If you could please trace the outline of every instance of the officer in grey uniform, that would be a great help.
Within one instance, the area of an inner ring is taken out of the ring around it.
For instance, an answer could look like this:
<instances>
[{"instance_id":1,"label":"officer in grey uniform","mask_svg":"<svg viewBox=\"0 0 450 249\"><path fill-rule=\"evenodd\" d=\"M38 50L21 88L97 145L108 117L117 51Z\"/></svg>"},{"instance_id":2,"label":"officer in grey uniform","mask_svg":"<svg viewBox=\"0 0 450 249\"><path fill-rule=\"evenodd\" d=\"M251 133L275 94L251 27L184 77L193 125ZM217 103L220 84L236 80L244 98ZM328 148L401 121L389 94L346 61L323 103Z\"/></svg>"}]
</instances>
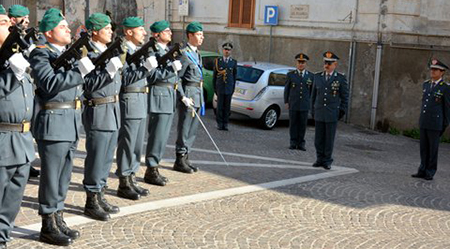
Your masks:
<instances>
[{"instance_id":1,"label":"officer in grey uniform","mask_svg":"<svg viewBox=\"0 0 450 249\"><path fill-rule=\"evenodd\" d=\"M236 82L237 66L237 61L231 57L231 50L233 49L233 45L228 42L222 45L223 51L223 57L217 57L214 64L213 73L213 83L214 91L217 96L217 110L216 114L217 130L224 130L228 131L228 125L231 105L231 101L234 91Z\"/></svg>"},{"instance_id":2,"label":"officer in grey uniform","mask_svg":"<svg viewBox=\"0 0 450 249\"><path fill-rule=\"evenodd\" d=\"M52 8L46 11L40 23L39 30L43 32L48 42L44 45L39 46L30 53L30 62L36 88L36 96L39 100L41 108L33 123L33 133L36 140L41 161L41 173L39 185L39 213L42 217L42 226L40 236L41 241L58 245L68 245L80 236L79 232L68 228L63 219L64 201L66 197L70 182L74 155L80 135L81 115L81 103L80 98L83 92L84 76L90 72L87 65L93 63L87 58L82 62L73 62L71 68L67 70L63 67L54 70L51 63L61 55L66 45L70 44L71 40L70 29L60 10Z\"/></svg>"},{"instance_id":3,"label":"officer in grey uniform","mask_svg":"<svg viewBox=\"0 0 450 249\"><path fill-rule=\"evenodd\" d=\"M289 109L289 117L290 145L289 149L296 149L306 151L305 144L305 137L308 115L310 108L310 98L312 86L314 78L314 74L307 70L306 69L306 64L309 58L306 54L300 53L295 56L297 70L287 73L287 76L284 91L284 101L287 109Z\"/></svg>"},{"instance_id":4,"label":"officer in grey uniform","mask_svg":"<svg viewBox=\"0 0 450 249\"><path fill-rule=\"evenodd\" d=\"M16 4L17 5L12 5L8 10L8 15L11 21L12 26L13 25L19 24L25 29L27 29L30 22L29 19L29 14L30 12L28 8L24 6ZM30 166L30 172L29 176L32 177L38 177L40 173L39 170L36 169L32 166ZM35 44L31 44L29 49L25 53L25 57L27 58L30 52L35 48Z\"/></svg>"},{"instance_id":5,"label":"officer in grey uniform","mask_svg":"<svg viewBox=\"0 0 450 249\"><path fill-rule=\"evenodd\" d=\"M118 196L126 199L137 200L142 196L148 196L149 192L147 189L140 187L136 181L135 175L139 170L143 144L146 128L148 97L149 89L147 85L147 79L149 72L153 67L150 62L151 58L145 61L140 60L138 64L131 63L126 69L136 73L132 75L126 71L123 73L122 82L122 89L120 94L121 126L119 132L118 146L116 151L117 165L116 175L119 177L119 186L117 192ZM139 48L138 46L143 45L145 37L147 33L144 28L144 21L138 17L127 17L122 22L125 36L128 56L134 54Z\"/></svg>"},{"instance_id":6,"label":"officer in grey uniform","mask_svg":"<svg viewBox=\"0 0 450 249\"><path fill-rule=\"evenodd\" d=\"M83 186L86 191L87 198L84 213L88 216L94 219L105 221L110 219L110 214L119 213L119 208L108 203L104 196L107 186L107 180L112 164L114 156L114 151L117 144L120 122L119 92L122 86L120 71L123 65L119 57L112 57L104 68L98 67L85 77L86 83L84 88L85 106L83 113L83 123L86 133L86 148L87 154L85 162ZM92 38L91 45L94 50L88 54L89 58L93 60L107 49L106 43L111 42L113 32L111 25L111 19L106 15L102 13L94 13L86 21L86 28L92 31Z\"/></svg>"},{"instance_id":7,"label":"officer in grey uniform","mask_svg":"<svg viewBox=\"0 0 450 249\"><path fill-rule=\"evenodd\" d=\"M338 120L342 119L347 110L349 94L347 81L345 76L335 70L339 59L334 53L328 51L324 53L324 71L316 74L313 81L314 81L311 95L312 111L315 121L315 144L317 160L313 165L315 167L323 167L329 170L333 161L332 155Z\"/></svg>"},{"instance_id":8,"label":"officer in grey uniform","mask_svg":"<svg viewBox=\"0 0 450 249\"><path fill-rule=\"evenodd\" d=\"M14 226L14 221L19 211L24 191L30 170L30 164L35 158L35 153L33 143L33 138L30 132L30 122L32 117L33 105L33 92L30 76L25 72L29 64L21 53L15 53L6 63L7 65L1 65L0 78L0 177L0 249L8 248L6 244L10 239L10 234ZM9 34L10 23L4 7L0 4L0 46L3 44Z\"/></svg>"},{"instance_id":9,"label":"officer in grey uniform","mask_svg":"<svg viewBox=\"0 0 450 249\"><path fill-rule=\"evenodd\" d=\"M198 168L192 165L188 159L188 155L192 147L196 137L199 121L194 112L199 115L201 109L203 105L203 85L202 60L198 48L202 43L204 38L203 33L203 27L201 23L197 22L191 22L186 28L186 34L188 39L188 43L183 50L183 54L181 58L182 68L179 74L182 84L182 91L179 91L180 95L178 103L178 118L176 149L176 160L173 169L180 172L187 173L192 173L198 171Z\"/></svg>"},{"instance_id":10,"label":"officer in grey uniform","mask_svg":"<svg viewBox=\"0 0 450 249\"><path fill-rule=\"evenodd\" d=\"M417 178L422 178L426 180L432 180L437 170L438 155L438 151L440 139L450 122L450 85L443 80L444 72L449 69L447 65L436 59L433 59L430 64L430 71L431 79L424 82L423 85L423 90L421 111L419 120L420 134L420 149L421 163L417 173L411 176Z\"/></svg>"},{"instance_id":11,"label":"officer in grey uniform","mask_svg":"<svg viewBox=\"0 0 450 249\"><path fill-rule=\"evenodd\" d=\"M168 179L160 174L158 168L160 162L164 154L171 127L176 105L176 89L178 89L178 77L175 71L181 69L181 61L174 61L165 66L161 65L151 71L151 75L148 79L148 84L150 85L149 106L148 140L147 141L146 159L145 161L147 168L144 178L145 183L161 186L165 186L168 181ZM171 41L172 33L169 27L170 23L164 20L153 23L150 27L152 35L157 41L155 56L160 58L169 51L168 44Z\"/></svg>"}]
</instances>

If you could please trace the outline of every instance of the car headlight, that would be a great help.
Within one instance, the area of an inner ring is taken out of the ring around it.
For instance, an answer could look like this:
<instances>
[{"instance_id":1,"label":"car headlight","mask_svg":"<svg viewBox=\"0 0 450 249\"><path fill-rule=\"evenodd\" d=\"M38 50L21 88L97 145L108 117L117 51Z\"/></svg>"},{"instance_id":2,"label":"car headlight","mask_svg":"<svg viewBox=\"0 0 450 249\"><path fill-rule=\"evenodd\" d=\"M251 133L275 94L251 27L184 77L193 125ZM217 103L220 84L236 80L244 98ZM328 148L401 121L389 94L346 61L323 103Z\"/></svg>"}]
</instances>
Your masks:
<instances>
[{"instance_id":1,"label":"car headlight","mask_svg":"<svg viewBox=\"0 0 450 249\"><path fill-rule=\"evenodd\" d=\"M253 100L256 101L258 101L260 99L267 89L267 87L263 87L265 88L261 89L259 93L255 96Z\"/></svg>"}]
</instances>

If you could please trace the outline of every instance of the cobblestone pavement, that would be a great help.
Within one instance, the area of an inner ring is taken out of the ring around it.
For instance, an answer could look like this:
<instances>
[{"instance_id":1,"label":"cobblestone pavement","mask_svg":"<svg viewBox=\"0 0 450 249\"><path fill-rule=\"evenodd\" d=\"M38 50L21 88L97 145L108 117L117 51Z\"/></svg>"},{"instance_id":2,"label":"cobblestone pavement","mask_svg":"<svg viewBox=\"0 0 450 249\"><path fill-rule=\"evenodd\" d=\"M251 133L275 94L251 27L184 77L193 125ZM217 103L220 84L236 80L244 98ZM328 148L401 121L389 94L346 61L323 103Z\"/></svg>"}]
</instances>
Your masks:
<instances>
[{"instance_id":1,"label":"cobblestone pavement","mask_svg":"<svg viewBox=\"0 0 450 249\"><path fill-rule=\"evenodd\" d=\"M307 127L307 152L289 150L288 126L285 122L272 131L259 130L254 123L246 120L232 120L229 133L216 130L212 110L203 119L231 166L226 166L203 131L200 132L190 157L202 169L197 173L189 175L171 171L174 157L175 125L173 127L161 172L171 180L166 187L158 187L140 183L151 191L151 195L138 201L127 201L114 196L119 182L114 174L115 163L110 175L107 199L121 207L122 212L108 222L97 222L82 216L85 195L81 184L83 176L84 139L80 143L69 193L66 203L68 224L81 231L82 235L70 248L302 248L450 248L450 144L441 144L438 171L433 182L409 177L417 169L420 157L418 141L405 137L379 133L339 123L335 147L335 165L331 171L310 167L315 158L315 151L313 147L314 127ZM9 248L58 248L38 242L36 233L40 228L40 218L37 214L37 193L38 179L32 179L27 187L22 207L16 222L17 228ZM138 179L141 183L145 169L141 168Z\"/></svg>"}]
</instances>

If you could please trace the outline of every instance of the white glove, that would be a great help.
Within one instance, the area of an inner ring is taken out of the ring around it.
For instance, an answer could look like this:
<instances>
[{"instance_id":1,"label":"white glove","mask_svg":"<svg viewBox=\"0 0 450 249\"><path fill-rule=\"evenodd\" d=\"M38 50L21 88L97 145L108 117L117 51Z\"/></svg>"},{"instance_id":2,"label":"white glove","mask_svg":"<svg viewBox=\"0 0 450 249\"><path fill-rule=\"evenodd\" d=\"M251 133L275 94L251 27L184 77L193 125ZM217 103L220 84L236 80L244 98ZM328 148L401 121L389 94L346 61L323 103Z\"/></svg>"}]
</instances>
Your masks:
<instances>
[{"instance_id":1,"label":"white glove","mask_svg":"<svg viewBox=\"0 0 450 249\"><path fill-rule=\"evenodd\" d=\"M81 74L83 78L93 70L95 69L95 67L92 62L88 57L85 57L79 60L78 69L79 69Z\"/></svg>"},{"instance_id":2,"label":"white glove","mask_svg":"<svg viewBox=\"0 0 450 249\"><path fill-rule=\"evenodd\" d=\"M174 60L172 64L175 71L180 71L182 69L182 65L180 61L178 60Z\"/></svg>"},{"instance_id":3,"label":"white glove","mask_svg":"<svg viewBox=\"0 0 450 249\"><path fill-rule=\"evenodd\" d=\"M36 46L35 44L31 44L28 49L23 52L25 56L29 57L29 56L31 53L36 47Z\"/></svg>"},{"instance_id":4,"label":"white glove","mask_svg":"<svg viewBox=\"0 0 450 249\"><path fill-rule=\"evenodd\" d=\"M149 71L157 67L158 67L158 63L157 60L155 56L151 56L147 58L144 63L144 68L145 66L148 71Z\"/></svg>"},{"instance_id":5,"label":"white glove","mask_svg":"<svg viewBox=\"0 0 450 249\"><path fill-rule=\"evenodd\" d=\"M116 73L119 69L123 67L123 65L119 57L112 57L108 63L107 62L106 69L107 71L111 77L112 79Z\"/></svg>"},{"instance_id":6,"label":"white glove","mask_svg":"<svg viewBox=\"0 0 450 249\"><path fill-rule=\"evenodd\" d=\"M11 56L8 60L10 64L10 68L11 68L15 75L18 80L22 80L26 71L26 70L30 65L27 60L23 57L22 53L15 53L15 54Z\"/></svg>"},{"instance_id":7,"label":"white glove","mask_svg":"<svg viewBox=\"0 0 450 249\"><path fill-rule=\"evenodd\" d=\"M192 99L185 97L183 97L181 101L185 104L185 106L189 108L193 106L194 104Z\"/></svg>"}]
</instances>

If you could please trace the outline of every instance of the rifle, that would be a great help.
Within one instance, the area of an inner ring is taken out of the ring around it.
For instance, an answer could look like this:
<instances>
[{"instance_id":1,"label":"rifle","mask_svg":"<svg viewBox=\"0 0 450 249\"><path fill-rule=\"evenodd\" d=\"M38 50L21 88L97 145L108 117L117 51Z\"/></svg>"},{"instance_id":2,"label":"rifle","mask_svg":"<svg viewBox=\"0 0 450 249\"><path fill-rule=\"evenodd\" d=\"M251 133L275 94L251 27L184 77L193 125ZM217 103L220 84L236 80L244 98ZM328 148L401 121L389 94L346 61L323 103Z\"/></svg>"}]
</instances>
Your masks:
<instances>
[{"instance_id":1,"label":"rifle","mask_svg":"<svg viewBox=\"0 0 450 249\"><path fill-rule=\"evenodd\" d=\"M23 29L22 29L18 26L13 26L9 28L10 33L2 45L0 49L0 68L1 70L5 69L4 66L6 61L13 55L18 52L21 52L29 48L30 44L23 38Z\"/></svg>"},{"instance_id":2,"label":"rifle","mask_svg":"<svg viewBox=\"0 0 450 249\"><path fill-rule=\"evenodd\" d=\"M126 52L126 49L125 45L124 40L122 37L118 37L114 42L110 44L106 50L93 60L93 64L94 64L96 68L104 68L106 65L107 61L116 56L117 56Z\"/></svg>"},{"instance_id":3,"label":"rifle","mask_svg":"<svg viewBox=\"0 0 450 249\"><path fill-rule=\"evenodd\" d=\"M129 65L132 63L133 63L138 66L139 66L142 56L144 60L148 58L150 54L149 48L150 50L150 47L153 51L157 51L156 44L156 39L153 37L151 37L149 41L145 44L137 51L131 55L127 56L126 61Z\"/></svg>"},{"instance_id":4,"label":"rifle","mask_svg":"<svg viewBox=\"0 0 450 249\"><path fill-rule=\"evenodd\" d=\"M165 67L169 63L178 59L182 54L180 48L182 45L182 43L175 43L175 45L165 54L157 59L158 63L158 65Z\"/></svg>"},{"instance_id":5,"label":"rifle","mask_svg":"<svg viewBox=\"0 0 450 249\"><path fill-rule=\"evenodd\" d=\"M74 59L78 60L81 59L82 55L83 48L88 49L86 50L91 51L93 50L89 43L90 37L89 33L83 32L81 33L80 34L80 38L73 43L69 48L54 61L52 62L52 66L55 70L60 68L63 67L67 70L68 70L72 67L71 61Z\"/></svg>"},{"instance_id":6,"label":"rifle","mask_svg":"<svg viewBox=\"0 0 450 249\"><path fill-rule=\"evenodd\" d=\"M38 31L37 32L36 28L32 27L26 30L26 35L24 36L24 40L27 41L32 41L34 43L38 41L39 40Z\"/></svg>"}]
</instances>

